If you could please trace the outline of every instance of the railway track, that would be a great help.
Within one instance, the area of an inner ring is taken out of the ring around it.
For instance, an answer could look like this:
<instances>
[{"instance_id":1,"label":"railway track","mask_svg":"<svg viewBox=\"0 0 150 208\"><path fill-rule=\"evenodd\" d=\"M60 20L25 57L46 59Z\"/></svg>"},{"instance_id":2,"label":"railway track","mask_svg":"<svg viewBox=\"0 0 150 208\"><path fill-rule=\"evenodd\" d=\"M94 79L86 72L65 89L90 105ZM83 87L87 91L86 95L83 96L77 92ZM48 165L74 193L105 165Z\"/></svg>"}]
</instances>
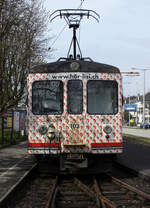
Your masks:
<instances>
[{"instance_id":1,"label":"railway track","mask_svg":"<svg viewBox=\"0 0 150 208\"><path fill-rule=\"evenodd\" d=\"M57 208L55 207L64 208L75 208L79 207L82 208L86 207L93 208L98 208L100 204L96 197L94 192L86 185L80 180L79 179L75 177L65 178L58 178L57 176L55 183L53 187L53 193L50 193L48 202L45 208Z\"/></svg>"},{"instance_id":2,"label":"railway track","mask_svg":"<svg viewBox=\"0 0 150 208\"><path fill-rule=\"evenodd\" d=\"M145 193L126 183L110 175L106 175L105 178L102 179L97 182L95 182L96 190L96 192L99 196L99 193L105 198L101 200L101 201L103 205L102 207L121 208L133 208L137 207L142 208L146 208L150 207L150 194ZM105 200L109 200L110 201L105 201Z\"/></svg>"},{"instance_id":3,"label":"railway track","mask_svg":"<svg viewBox=\"0 0 150 208\"><path fill-rule=\"evenodd\" d=\"M56 177L53 187L49 193L48 200L45 208L98 208L96 207L105 208L133 208L137 207L142 208L150 208L150 194L145 193L110 175L106 175L99 178L94 177L86 180L81 178L71 177L68 179Z\"/></svg>"},{"instance_id":4,"label":"railway track","mask_svg":"<svg viewBox=\"0 0 150 208\"><path fill-rule=\"evenodd\" d=\"M27 208L31 207L42 208L136 208L150 208L150 186L148 181L147 184L149 188L143 189L140 185L138 189L135 186L137 186L136 182L139 178L135 179L135 177L127 171L123 170L122 174L117 167L114 172L113 172L115 176L110 175L102 174L98 176L70 176L62 175L56 176L44 175L36 176L38 177L33 176L34 180L25 184L21 181L22 185L21 186L19 181L15 189L20 190L24 189L23 193L15 199L15 190L13 195L11 194L5 198L5 202L3 207L16 208ZM127 184L132 180L133 184L131 185ZM26 182L26 177L22 180ZM143 183L146 184L146 181Z\"/></svg>"}]
</instances>

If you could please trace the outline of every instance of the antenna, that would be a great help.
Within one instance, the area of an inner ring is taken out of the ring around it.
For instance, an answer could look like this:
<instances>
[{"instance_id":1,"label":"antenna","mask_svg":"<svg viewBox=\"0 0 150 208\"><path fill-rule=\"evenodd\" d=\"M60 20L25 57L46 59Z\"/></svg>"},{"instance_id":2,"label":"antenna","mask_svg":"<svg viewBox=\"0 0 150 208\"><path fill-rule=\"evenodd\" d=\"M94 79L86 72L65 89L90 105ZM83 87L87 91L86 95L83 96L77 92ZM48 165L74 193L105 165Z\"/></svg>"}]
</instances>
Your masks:
<instances>
[{"instance_id":1,"label":"antenna","mask_svg":"<svg viewBox=\"0 0 150 208\"><path fill-rule=\"evenodd\" d=\"M100 16L96 12L92 10L78 9L63 9L61 10L57 10L50 15L50 22L52 22L55 18L60 17L60 18L64 18L69 27L69 28L73 28L73 36L69 49L67 56L67 58L69 58L69 54L72 46L73 44L73 59L76 60L77 56L76 51L76 47L77 45L80 53L80 55L82 59L82 54L80 48L79 43L76 36L76 30L79 28L81 20L82 20L84 16L88 18L89 19L90 17L95 19L98 23L99 22Z\"/></svg>"}]
</instances>

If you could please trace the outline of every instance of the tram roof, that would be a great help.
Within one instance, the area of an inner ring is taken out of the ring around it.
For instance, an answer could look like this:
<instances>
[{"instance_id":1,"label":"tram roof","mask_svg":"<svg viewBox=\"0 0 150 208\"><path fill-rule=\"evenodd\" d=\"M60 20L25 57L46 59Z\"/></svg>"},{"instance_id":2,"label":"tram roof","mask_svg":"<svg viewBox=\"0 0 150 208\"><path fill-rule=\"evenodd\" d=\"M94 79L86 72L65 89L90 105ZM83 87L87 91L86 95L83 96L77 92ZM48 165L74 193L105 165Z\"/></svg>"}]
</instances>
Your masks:
<instances>
[{"instance_id":1,"label":"tram roof","mask_svg":"<svg viewBox=\"0 0 150 208\"><path fill-rule=\"evenodd\" d=\"M71 72L91 72L108 73L120 73L120 70L116 67L109 65L101 63L99 63L91 61L84 61L70 60L68 61L59 61L45 64L34 66L34 67L30 69L29 73L54 73Z\"/></svg>"}]
</instances>

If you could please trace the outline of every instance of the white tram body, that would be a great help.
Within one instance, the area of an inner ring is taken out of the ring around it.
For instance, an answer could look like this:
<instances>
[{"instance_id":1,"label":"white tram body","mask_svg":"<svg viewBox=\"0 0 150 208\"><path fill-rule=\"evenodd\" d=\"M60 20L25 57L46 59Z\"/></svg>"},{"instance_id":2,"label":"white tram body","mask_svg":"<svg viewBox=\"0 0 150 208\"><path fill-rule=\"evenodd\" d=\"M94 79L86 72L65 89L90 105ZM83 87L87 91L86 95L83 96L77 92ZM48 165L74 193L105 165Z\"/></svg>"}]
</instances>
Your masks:
<instances>
[{"instance_id":1,"label":"white tram body","mask_svg":"<svg viewBox=\"0 0 150 208\"><path fill-rule=\"evenodd\" d=\"M121 74L118 68L111 66L94 62L84 61L65 61L55 62L34 67L30 72L28 76L28 121L29 126L28 139L28 153L38 155L50 155L48 157L66 155L80 155L88 157L88 155L111 155L121 153L123 149L122 134L122 79Z\"/></svg>"}]
</instances>

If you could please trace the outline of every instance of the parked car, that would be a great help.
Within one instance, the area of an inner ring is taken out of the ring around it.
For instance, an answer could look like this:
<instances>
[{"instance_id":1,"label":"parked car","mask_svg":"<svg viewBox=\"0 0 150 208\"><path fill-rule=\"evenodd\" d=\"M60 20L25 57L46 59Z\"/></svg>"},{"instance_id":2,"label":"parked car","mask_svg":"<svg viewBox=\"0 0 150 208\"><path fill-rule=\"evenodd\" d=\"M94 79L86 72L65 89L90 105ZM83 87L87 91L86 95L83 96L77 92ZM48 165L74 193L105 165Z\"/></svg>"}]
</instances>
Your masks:
<instances>
[{"instance_id":1,"label":"parked car","mask_svg":"<svg viewBox=\"0 0 150 208\"><path fill-rule=\"evenodd\" d=\"M150 128L150 124L148 123L141 123L140 126L140 128L142 128L146 129Z\"/></svg>"},{"instance_id":2,"label":"parked car","mask_svg":"<svg viewBox=\"0 0 150 208\"><path fill-rule=\"evenodd\" d=\"M141 123L137 123L137 127L141 127Z\"/></svg>"}]
</instances>

